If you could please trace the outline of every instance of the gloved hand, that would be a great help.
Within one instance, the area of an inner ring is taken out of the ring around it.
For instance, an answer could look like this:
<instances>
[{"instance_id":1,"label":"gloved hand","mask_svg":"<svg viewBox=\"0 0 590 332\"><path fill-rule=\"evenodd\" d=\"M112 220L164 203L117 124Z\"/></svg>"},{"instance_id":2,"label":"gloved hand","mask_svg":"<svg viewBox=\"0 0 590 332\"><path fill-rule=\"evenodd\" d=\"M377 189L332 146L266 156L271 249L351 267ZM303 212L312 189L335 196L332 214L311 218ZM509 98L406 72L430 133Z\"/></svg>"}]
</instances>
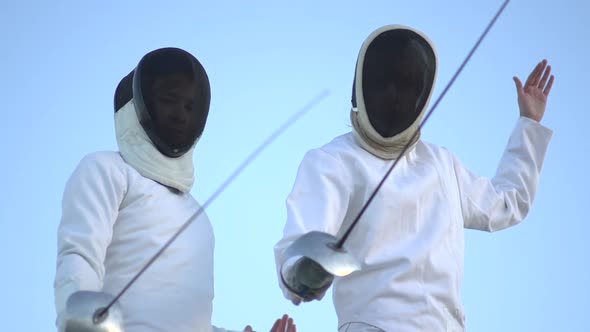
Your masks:
<instances>
[{"instance_id":1,"label":"gloved hand","mask_svg":"<svg viewBox=\"0 0 590 332\"><path fill-rule=\"evenodd\" d=\"M321 300L332 283L334 278L334 276L321 267L318 263L306 257L301 257L291 266L287 268L283 280L287 284L287 288L296 295L296 298L292 298L292 302L297 305L302 301L305 302L309 302L315 300Z\"/></svg>"}]
</instances>

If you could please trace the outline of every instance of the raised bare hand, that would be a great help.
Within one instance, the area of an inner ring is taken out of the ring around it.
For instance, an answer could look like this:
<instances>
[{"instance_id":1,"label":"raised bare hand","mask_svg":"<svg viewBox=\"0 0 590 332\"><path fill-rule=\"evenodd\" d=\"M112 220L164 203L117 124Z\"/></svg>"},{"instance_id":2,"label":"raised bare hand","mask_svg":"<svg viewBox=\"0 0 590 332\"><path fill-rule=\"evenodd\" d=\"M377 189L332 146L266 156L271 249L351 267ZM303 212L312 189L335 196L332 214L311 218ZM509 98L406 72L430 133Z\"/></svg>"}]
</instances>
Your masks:
<instances>
[{"instance_id":1,"label":"raised bare hand","mask_svg":"<svg viewBox=\"0 0 590 332\"><path fill-rule=\"evenodd\" d=\"M292 318L285 314L281 318L276 320L273 326L270 331L271 332L296 332L296 327L294 323ZM250 325L249 325L245 327L244 332L254 332L254 331Z\"/></svg>"},{"instance_id":2,"label":"raised bare hand","mask_svg":"<svg viewBox=\"0 0 590 332\"><path fill-rule=\"evenodd\" d=\"M554 77L551 73L551 66L547 66L547 60L543 60L539 63L538 63L527 79L524 86L523 86L521 81L516 77L513 77L516 86L518 97L518 103L520 111L520 115L534 120L540 122L544 115L548 96L552 87L554 81Z\"/></svg>"}]
</instances>

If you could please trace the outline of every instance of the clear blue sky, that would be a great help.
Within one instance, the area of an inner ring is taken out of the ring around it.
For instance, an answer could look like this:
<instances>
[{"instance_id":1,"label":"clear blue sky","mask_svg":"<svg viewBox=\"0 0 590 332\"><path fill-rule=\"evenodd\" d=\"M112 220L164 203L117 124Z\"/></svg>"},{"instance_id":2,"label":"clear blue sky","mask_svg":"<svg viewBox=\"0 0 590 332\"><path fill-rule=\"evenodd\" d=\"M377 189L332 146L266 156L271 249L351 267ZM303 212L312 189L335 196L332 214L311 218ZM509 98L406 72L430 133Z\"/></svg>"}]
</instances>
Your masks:
<instances>
[{"instance_id":1,"label":"clear blue sky","mask_svg":"<svg viewBox=\"0 0 590 332\"><path fill-rule=\"evenodd\" d=\"M411 25L427 33L437 46L440 64L435 96L441 91L502 1L311 1L3 1L0 5L0 97L2 101L1 138L3 189L0 193L0 221L2 228L0 283L3 293L0 310L3 331L54 331L53 282L55 267L56 237L63 186L80 159L89 152L116 149L113 119L113 93L116 85L148 50L166 46L182 47L198 56L209 74L212 88L212 103L208 125L195 153L196 181L192 192L202 203L244 158L278 125L324 88L332 94L263 153L207 211L217 233L214 321L217 325L237 329L249 324L259 331L267 331L275 318L286 312L294 317L300 331L336 331L336 319L329 296L323 302L294 307L282 297L275 276L272 246L280 238L285 217L284 200L290 190L304 151L322 145L336 135L349 131L350 92L356 56L363 39L378 26L394 23ZM448 147L472 170L491 177L518 115L513 75L524 78L538 61L547 57L557 77L543 122L555 131L532 212L521 225L495 234L466 231L465 277L463 295L469 331L588 331L587 311L590 306L589 242L590 226L587 209L589 139L584 135L590 121L587 99L590 3L582 0L551 1L513 0L423 131L423 139Z\"/></svg>"}]
</instances>

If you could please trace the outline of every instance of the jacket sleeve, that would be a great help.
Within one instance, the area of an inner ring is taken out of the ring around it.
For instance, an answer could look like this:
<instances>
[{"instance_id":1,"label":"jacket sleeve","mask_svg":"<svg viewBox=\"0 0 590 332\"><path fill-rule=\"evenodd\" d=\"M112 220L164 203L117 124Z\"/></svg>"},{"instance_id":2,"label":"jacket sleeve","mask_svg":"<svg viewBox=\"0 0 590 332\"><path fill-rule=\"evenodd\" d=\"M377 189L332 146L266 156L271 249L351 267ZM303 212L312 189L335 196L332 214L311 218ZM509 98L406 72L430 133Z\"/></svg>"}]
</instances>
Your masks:
<instances>
[{"instance_id":1,"label":"jacket sleeve","mask_svg":"<svg viewBox=\"0 0 590 332\"><path fill-rule=\"evenodd\" d=\"M460 194L463 219L465 228L482 230L491 232L509 227L519 223L525 218L531 207L537 190L541 170L547 149L552 135L552 131L533 120L524 117L520 117L511 135L496 172L495 176L491 179L476 175L463 167L455 157L454 160L454 167Z\"/></svg>"},{"instance_id":2,"label":"jacket sleeve","mask_svg":"<svg viewBox=\"0 0 590 332\"><path fill-rule=\"evenodd\" d=\"M58 231L58 247L56 273L54 284L55 305L58 316L57 323L59 330L63 329L63 315L68 297L73 293L79 290L101 291L103 278L105 272L104 263L106 252L112 238L113 226L117 217L120 205L126 192L126 181L122 170L107 156L93 153L82 160L66 184L62 202L62 215Z\"/></svg>"},{"instance_id":3,"label":"jacket sleeve","mask_svg":"<svg viewBox=\"0 0 590 332\"><path fill-rule=\"evenodd\" d=\"M349 197L351 192L350 181L345 172L341 162L333 156L320 149L308 151L299 167L293 188L286 201L287 213L287 219L283 232L283 237L274 247L275 260L280 286L285 296L291 300L295 299L295 295L290 293L281 282L280 271L282 266L286 259L283 255L283 251L300 236L311 231L319 231L336 235L342 223L349 205Z\"/></svg>"}]
</instances>

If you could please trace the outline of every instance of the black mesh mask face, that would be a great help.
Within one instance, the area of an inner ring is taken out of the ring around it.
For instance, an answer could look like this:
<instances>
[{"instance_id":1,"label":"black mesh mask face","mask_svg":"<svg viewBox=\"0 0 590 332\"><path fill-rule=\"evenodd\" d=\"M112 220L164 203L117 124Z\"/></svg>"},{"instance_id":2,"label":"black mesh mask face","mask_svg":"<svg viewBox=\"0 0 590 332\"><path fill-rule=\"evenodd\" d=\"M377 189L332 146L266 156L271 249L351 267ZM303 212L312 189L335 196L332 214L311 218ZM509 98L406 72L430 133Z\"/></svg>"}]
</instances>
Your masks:
<instances>
[{"instance_id":1,"label":"black mesh mask face","mask_svg":"<svg viewBox=\"0 0 590 332\"><path fill-rule=\"evenodd\" d=\"M401 132L410 126L417 118L422 111L433 87L436 60L434 52L426 40L413 31L402 29L397 29L384 32L375 38L368 47L364 57L362 77L362 90L366 111L372 126L382 137L391 137Z\"/></svg>"},{"instance_id":2,"label":"black mesh mask face","mask_svg":"<svg viewBox=\"0 0 590 332\"><path fill-rule=\"evenodd\" d=\"M210 87L206 72L196 58L186 51L175 48L163 48L151 52L143 57L136 68L120 82L115 95L115 112L133 98L138 119L149 138L160 152L165 155L173 158L181 156L189 150L201 135L204 129L208 115L210 100Z\"/></svg>"}]
</instances>

